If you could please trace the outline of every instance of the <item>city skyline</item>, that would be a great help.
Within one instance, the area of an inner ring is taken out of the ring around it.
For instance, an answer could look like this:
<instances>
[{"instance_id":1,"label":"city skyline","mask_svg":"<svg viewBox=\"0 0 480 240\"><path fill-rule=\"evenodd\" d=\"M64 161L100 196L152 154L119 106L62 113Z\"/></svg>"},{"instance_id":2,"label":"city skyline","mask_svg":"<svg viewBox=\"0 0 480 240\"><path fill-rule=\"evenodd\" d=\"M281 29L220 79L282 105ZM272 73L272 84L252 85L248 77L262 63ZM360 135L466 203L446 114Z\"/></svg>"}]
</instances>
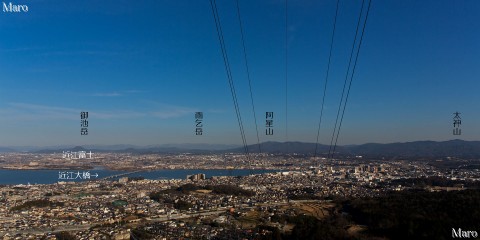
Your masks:
<instances>
[{"instance_id":1,"label":"city skyline","mask_svg":"<svg viewBox=\"0 0 480 240\"><path fill-rule=\"evenodd\" d=\"M4 70L0 79L0 146L30 146L118 144L149 145L179 143L242 144L224 68L209 2L153 1L141 4L125 1L107 1L102 9L93 7L93 1L72 4L59 1L28 2L29 11L24 13L0 13L0 65ZM450 1L375 1L372 5L338 145L371 143L383 143L428 140L440 141L454 139L479 140L480 126L473 124L480 121L479 105L480 97L476 92L479 86L480 64L476 59L480 52L479 14L480 3L473 1L454 2ZM285 5L283 1L240 1L260 141L292 141L315 142L318 124L336 1L288 3L288 140L285 136ZM331 66L319 143L329 145L361 2L340 1L337 28L334 40ZM257 143L243 56L239 26L234 1L217 3L248 145ZM80 136L80 114L83 110L89 112L89 136ZM453 117L456 110L462 114L462 136L452 136ZM265 112L274 112L274 136L265 136ZM204 112L203 136L195 136L195 112Z\"/></svg>"}]
</instances>

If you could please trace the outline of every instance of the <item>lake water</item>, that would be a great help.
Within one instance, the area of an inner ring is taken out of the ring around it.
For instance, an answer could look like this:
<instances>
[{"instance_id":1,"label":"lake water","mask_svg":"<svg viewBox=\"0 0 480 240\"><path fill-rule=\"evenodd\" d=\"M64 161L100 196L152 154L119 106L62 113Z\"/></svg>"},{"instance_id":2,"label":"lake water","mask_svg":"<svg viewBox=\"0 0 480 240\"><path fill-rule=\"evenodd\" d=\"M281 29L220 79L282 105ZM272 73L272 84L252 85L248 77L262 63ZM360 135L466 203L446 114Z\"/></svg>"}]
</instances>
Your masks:
<instances>
[{"instance_id":1,"label":"lake water","mask_svg":"<svg viewBox=\"0 0 480 240\"><path fill-rule=\"evenodd\" d=\"M130 172L128 171L114 171L97 168L96 169L84 170L14 170L0 169L0 184L51 184L60 181L86 181L82 177L84 173L90 173L90 179L99 179L115 175ZM233 170L219 169L214 170L192 169L176 169L174 170L160 170L140 172L133 173L125 176L130 177L143 177L146 179L158 180L159 179L185 179L187 175L202 173L204 173L207 178L214 176L245 176L250 174L250 170L246 169L237 169ZM272 172L276 172L278 170L252 170L252 174L259 174ZM78 173L80 174L80 178L77 177ZM64 179L66 178L73 178L71 179ZM98 174L97 178L94 177Z\"/></svg>"}]
</instances>

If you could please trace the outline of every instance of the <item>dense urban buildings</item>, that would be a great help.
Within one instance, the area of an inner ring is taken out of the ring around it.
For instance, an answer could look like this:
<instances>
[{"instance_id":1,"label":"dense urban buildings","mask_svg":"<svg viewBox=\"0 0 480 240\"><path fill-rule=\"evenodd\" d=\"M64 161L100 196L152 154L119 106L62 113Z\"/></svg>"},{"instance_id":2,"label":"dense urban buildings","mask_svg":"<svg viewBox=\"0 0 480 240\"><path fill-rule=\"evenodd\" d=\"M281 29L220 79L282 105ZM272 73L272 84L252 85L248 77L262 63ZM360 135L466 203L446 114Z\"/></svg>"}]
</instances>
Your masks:
<instances>
[{"instance_id":1,"label":"dense urban buildings","mask_svg":"<svg viewBox=\"0 0 480 240\"><path fill-rule=\"evenodd\" d=\"M475 168L458 168L454 170L442 167L442 163L450 159L429 161L421 160L375 160L356 156L346 159L332 159L262 154L254 155L255 163L246 163L244 156L235 154L184 154L176 155L154 154L140 155L109 153L96 154L96 158L72 162L64 159L57 154L42 154L10 153L1 155L3 169L35 169L52 167L62 169L63 163L67 168L90 169L99 165L106 168L128 170L125 175L78 181L61 180L53 184L21 184L1 186L0 235L5 239L61 239L69 237L73 239L162 239L230 239L235 236L245 239L270 239L296 233L299 223L295 224L295 217L307 216L320 221L337 215L340 208L337 199L361 199L367 197L378 197L411 189L431 192L476 189L480 179L480 172ZM145 179L141 177L129 177L127 173L167 168L182 169L193 166L199 173L177 179ZM235 166L239 168L259 167L276 170L270 173L241 176L211 176L207 178L201 169L223 169ZM346 234L352 238L370 236L361 233L365 226L351 223ZM439 180L450 183L446 185L438 184ZM408 179L425 182L418 184Z\"/></svg>"}]
</instances>

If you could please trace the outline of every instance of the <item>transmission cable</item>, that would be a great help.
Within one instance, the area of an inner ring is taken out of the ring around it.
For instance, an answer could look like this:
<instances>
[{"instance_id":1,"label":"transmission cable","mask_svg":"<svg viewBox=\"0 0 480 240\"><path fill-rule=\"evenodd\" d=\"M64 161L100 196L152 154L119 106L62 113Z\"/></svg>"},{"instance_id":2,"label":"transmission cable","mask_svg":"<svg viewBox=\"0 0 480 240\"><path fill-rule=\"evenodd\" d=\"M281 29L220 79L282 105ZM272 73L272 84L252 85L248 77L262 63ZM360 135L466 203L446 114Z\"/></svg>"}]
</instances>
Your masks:
<instances>
[{"instance_id":1,"label":"transmission cable","mask_svg":"<svg viewBox=\"0 0 480 240\"><path fill-rule=\"evenodd\" d=\"M357 51L352 72L346 97L339 126L337 133L335 142L332 154L332 159L336 148L339 135L342 124L345 111L349 97L349 94L357 63L358 58L360 51L361 46L363 39L365 29L367 22L367 21L372 0L369 0L369 4L368 5L366 14L360 38L359 45L357 49Z\"/></svg>"},{"instance_id":2,"label":"transmission cable","mask_svg":"<svg viewBox=\"0 0 480 240\"><path fill-rule=\"evenodd\" d=\"M286 153L288 154L289 150L288 147L288 0L285 0L285 125Z\"/></svg>"},{"instance_id":3,"label":"transmission cable","mask_svg":"<svg viewBox=\"0 0 480 240\"><path fill-rule=\"evenodd\" d=\"M232 76L225 45L222 28L221 27L220 19L216 5L216 0L210 0L211 8L212 8L212 12L215 22L218 37L220 45L228 81L233 101L237 119L239 127L245 154L247 158L247 162L249 162L248 147L245 136L242 120L238 104L238 102Z\"/></svg>"},{"instance_id":4,"label":"transmission cable","mask_svg":"<svg viewBox=\"0 0 480 240\"><path fill-rule=\"evenodd\" d=\"M336 25L339 7L339 4L340 0L337 0L336 8L333 26L332 34L331 38L329 54L327 67L324 87L320 114L318 127L316 141L314 156L314 159L316 159L318 146L319 142L319 138L321 125L323 113L327 86L331 61L334 38L336 29Z\"/></svg>"},{"instance_id":5,"label":"transmission cable","mask_svg":"<svg viewBox=\"0 0 480 240\"><path fill-rule=\"evenodd\" d=\"M256 132L258 148L259 149L259 153L261 153L261 146L259 136L257 121L256 114L253 97L252 90L250 74L248 61L246 49L245 42L243 27L239 4L239 0L236 0L237 13L239 24L241 34L242 46L243 46L244 58L246 70L249 87L251 102L254 119Z\"/></svg>"},{"instance_id":6,"label":"transmission cable","mask_svg":"<svg viewBox=\"0 0 480 240\"><path fill-rule=\"evenodd\" d=\"M333 141L335 137L335 134L337 131L338 120L343 102L346 86L348 79L348 77L350 70L352 60L358 35L360 23L361 23L361 17L363 12L365 0L362 0L362 3L360 13L357 22L356 30L351 52L347 69L344 83L339 105L336 117L334 128L332 135L329 149L328 158L331 159L331 152L333 148Z\"/></svg>"}]
</instances>

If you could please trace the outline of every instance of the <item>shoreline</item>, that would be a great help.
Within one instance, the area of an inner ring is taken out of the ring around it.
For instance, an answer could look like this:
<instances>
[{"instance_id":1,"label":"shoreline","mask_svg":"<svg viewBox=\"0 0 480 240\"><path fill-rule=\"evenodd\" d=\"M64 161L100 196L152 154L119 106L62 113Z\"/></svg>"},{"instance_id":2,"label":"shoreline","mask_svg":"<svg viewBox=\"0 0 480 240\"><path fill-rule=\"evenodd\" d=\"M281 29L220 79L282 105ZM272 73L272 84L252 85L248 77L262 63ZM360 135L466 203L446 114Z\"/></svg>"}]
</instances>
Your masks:
<instances>
[{"instance_id":1,"label":"shoreline","mask_svg":"<svg viewBox=\"0 0 480 240\"><path fill-rule=\"evenodd\" d=\"M23 171L40 170L97 170L120 171L135 171L148 172L166 170L233 170L265 170L272 171L270 170L283 171L288 171L292 169L267 168L222 168L218 167L208 168L165 168L150 169L134 168L110 168L103 166L97 166L93 167L80 167L68 168L64 167L54 168L27 168L23 167L19 168L9 167L0 167L0 170L19 170Z\"/></svg>"}]
</instances>

